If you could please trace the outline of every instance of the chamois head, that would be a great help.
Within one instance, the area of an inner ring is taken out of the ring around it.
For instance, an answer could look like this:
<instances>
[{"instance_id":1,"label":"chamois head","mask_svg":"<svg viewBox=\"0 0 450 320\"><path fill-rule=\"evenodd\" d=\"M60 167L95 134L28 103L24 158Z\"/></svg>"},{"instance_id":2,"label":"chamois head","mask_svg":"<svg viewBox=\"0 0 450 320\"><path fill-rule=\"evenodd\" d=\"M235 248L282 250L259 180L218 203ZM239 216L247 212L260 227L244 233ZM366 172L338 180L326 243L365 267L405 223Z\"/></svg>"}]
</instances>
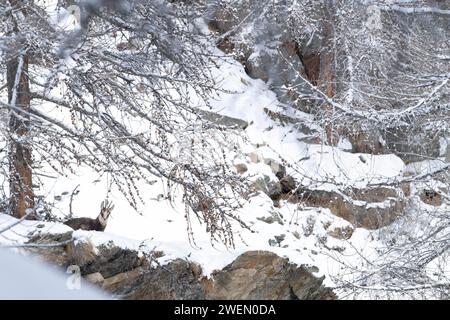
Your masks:
<instances>
[{"instance_id":1,"label":"chamois head","mask_svg":"<svg viewBox=\"0 0 450 320\"><path fill-rule=\"evenodd\" d=\"M97 219L102 227L105 228L106 228L107 223L108 219L111 214L112 210L114 209L114 205L109 200L105 199L101 204L100 213Z\"/></svg>"}]
</instances>

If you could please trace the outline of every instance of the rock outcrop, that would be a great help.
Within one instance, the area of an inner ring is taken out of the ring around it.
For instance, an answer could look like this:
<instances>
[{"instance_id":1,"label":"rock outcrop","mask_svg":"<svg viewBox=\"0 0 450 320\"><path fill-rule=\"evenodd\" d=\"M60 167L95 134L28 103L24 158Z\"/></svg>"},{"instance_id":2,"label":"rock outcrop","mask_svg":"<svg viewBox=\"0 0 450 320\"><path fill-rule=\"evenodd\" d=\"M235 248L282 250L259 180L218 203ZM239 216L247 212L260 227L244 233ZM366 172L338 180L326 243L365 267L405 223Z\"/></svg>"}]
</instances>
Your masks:
<instances>
[{"instance_id":1,"label":"rock outcrop","mask_svg":"<svg viewBox=\"0 0 450 320\"><path fill-rule=\"evenodd\" d=\"M308 113L313 113L323 109L323 103L315 104L311 84L333 99L357 107L361 104L378 108L393 110L410 107L410 96L429 97L431 83L414 89L404 80L392 81L392 79L415 78L425 74L435 75L448 68L448 61L442 53L443 49L435 43L446 43L448 36L448 22L443 12L449 9L446 1L424 0L420 4L425 10L411 10L411 4L391 5L378 1L361 1L334 3L325 3L306 0L298 1L273 1L263 4L257 0L234 1L232 6L228 1L217 0L211 7L208 17L210 29L217 34L217 46L242 63L250 77L260 79L268 83L281 102ZM403 121L404 125L389 125L385 128L357 123L350 128L352 121L336 128L330 136L338 135L346 137L352 144L352 151L356 153L386 154L394 153L407 163L441 156L441 145L439 140L448 134L448 127L430 130L429 118L420 123L413 117L409 120ZM370 9L375 7L381 22L374 28L366 26L370 21ZM359 92L366 92L362 95L351 94L352 101L343 101L350 91L349 82ZM448 98L448 84L441 98L443 109ZM318 135L310 135L307 142L318 143ZM300 123L299 127L304 134L311 130ZM429 51L434 60L424 57L422 53ZM333 144L340 140L336 137L327 141ZM398 92L404 92L405 99L398 98ZM358 60L358 68L350 64ZM416 45L422 51L415 51ZM375 97L386 97L381 100Z\"/></svg>"},{"instance_id":2,"label":"rock outcrop","mask_svg":"<svg viewBox=\"0 0 450 320\"><path fill-rule=\"evenodd\" d=\"M250 251L241 255L232 263L221 270L214 272L210 279L203 276L201 267L195 263L179 259L173 261L166 265L144 270L138 277L130 276L126 278L125 285L117 286L115 292L123 295L128 299L191 299L254 300L258 299L269 300L278 299L282 300L313 299L334 299L335 296L331 289L325 288L322 284L323 278L316 278L312 273L317 270L291 264L288 259L282 258L273 253L262 251ZM131 292L121 292L125 288L135 287ZM108 284L102 287L112 289Z\"/></svg>"},{"instance_id":3,"label":"rock outcrop","mask_svg":"<svg viewBox=\"0 0 450 320\"><path fill-rule=\"evenodd\" d=\"M252 162L263 163L269 166L275 174L275 178L263 175L254 181L252 186L256 191L260 191L268 195L273 201L275 206L279 206L281 200L302 204L309 207L328 208L333 214L342 218L353 224L354 227L360 227L372 230L387 226L392 223L400 216L404 214L407 202L406 198L409 194L409 185L405 183L400 188L388 187L375 187L362 189L352 188L339 191L330 191L311 189L301 185L291 176L286 173L286 168L281 164L274 160L251 154L249 158L256 158ZM348 230L341 232L339 231L331 233L336 237L347 237L352 234ZM266 217L259 219L271 223L278 221L273 215L270 217ZM438 196L434 196L434 203L438 203ZM426 202L429 197L422 197Z\"/></svg>"},{"instance_id":4,"label":"rock outcrop","mask_svg":"<svg viewBox=\"0 0 450 320\"><path fill-rule=\"evenodd\" d=\"M195 263L186 261L181 259L177 259L165 265L152 268L148 268L142 272L133 282L132 289L129 293L126 291L124 296L126 299L151 300L193 300L206 299L205 291L202 284L202 270L200 266ZM108 290L108 285L104 287Z\"/></svg>"},{"instance_id":5,"label":"rock outcrop","mask_svg":"<svg viewBox=\"0 0 450 320\"><path fill-rule=\"evenodd\" d=\"M301 202L309 206L327 208L334 214L350 222L356 227L360 227L368 229L378 229L388 225L395 221L398 217L404 214L404 210L406 206L406 202L403 196L398 190L394 189L379 187L381 188L363 189L354 189L343 192L339 192L318 190L311 190L304 188L299 188L294 196L289 196L289 200L293 202Z\"/></svg>"},{"instance_id":6,"label":"rock outcrop","mask_svg":"<svg viewBox=\"0 0 450 320\"><path fill-rule=\"evenodd\" d=\"M300 266L290 263L288 259L280 257L273 253L264 251L250 251L243 254L230 264L221 270L216 271L209 277L203 274L201 266L194 262L181 259L176 259L162 266L156 262L161 253L139 257L138 252L115 246L112 242L95 247L87 240L78 240L63 247L54 247L32 251L50 262L54 262L63 267L71 265L78 265L84 279L107 291L117 298L139 300L147 299L156 300L162 299L177 300L221 299L225 300L232 299L281 299L285 300L300 299L332 299L337 298L332 290L322 285L323 278L318 278L313 274L318 269ZM33 243L39 243L50 242L61 239L61 235L42 236L32 239Z\"/></svg>"},{"instance_id":7,"label":"rock outcrop","mask_svg":"<svg viewBox=\"0 0 450 320\"><path fill-rule=\"evenodd\" d=\"M251 251L245 253L240 256L233 262L222 270L215 273L206 288L206 297L209 299L244 299L253 300L257 299L264 300L294 300L317 299L333 299L336 297L331 290L323 287L322 284L323 278L316 278L312 273L319 270L295 265L290 263L288 259L282 258L273 253L262 251Z\"/></svg>"},{"instance_id":8,"label":"rock outcrop","mask_svg":"<svg viewBox=\"0 0 450 320\"><path fill-rule=\"evenodd\" d=\"M112 242L95 248L88 242L76 242L68 245L66 249L68 253L68 263L79 266L82 275L93 274L91 273L99 272L104 278L108 278L120 273L126 272L134 269L140 266L142 262L136 251L115 246Z\"/></svg>"}]
</instances>

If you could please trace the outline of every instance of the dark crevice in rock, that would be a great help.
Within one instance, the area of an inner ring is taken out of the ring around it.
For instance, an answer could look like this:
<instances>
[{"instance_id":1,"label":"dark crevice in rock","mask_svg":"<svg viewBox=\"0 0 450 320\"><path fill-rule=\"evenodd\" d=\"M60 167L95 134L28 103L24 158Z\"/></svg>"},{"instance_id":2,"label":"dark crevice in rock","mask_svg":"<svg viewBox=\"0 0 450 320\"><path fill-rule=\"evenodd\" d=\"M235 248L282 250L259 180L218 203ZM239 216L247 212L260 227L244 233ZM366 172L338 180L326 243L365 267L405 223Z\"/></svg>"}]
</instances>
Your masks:
<instances>
[{"instance_id":1,"label":"dark crevice in rock","mask_svg":"<svg viewBox=\"0 0 450 320\"><path fill-rule=\"evenodd\" d=\"M296 294L295 293L291 285L289 285L290 295L290 300L300 300Z\"/></svg>"}]
</instances>

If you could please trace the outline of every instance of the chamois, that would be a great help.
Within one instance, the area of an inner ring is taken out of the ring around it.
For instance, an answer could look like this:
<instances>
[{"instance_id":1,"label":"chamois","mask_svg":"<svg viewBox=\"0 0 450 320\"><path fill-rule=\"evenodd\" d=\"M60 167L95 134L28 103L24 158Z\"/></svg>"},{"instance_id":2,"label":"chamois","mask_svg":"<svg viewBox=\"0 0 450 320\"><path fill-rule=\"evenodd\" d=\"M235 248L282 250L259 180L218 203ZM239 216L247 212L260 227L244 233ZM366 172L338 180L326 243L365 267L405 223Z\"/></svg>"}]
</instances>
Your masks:
<instances>
[{"instance_id":1,"label":"chamois","mask_svg":"<svg viewBox=\"0 0 450 320\"><path fill-rule=\"evenodd\" d=\"M100 213L96 219L88 218L85 217L69 219L63 223L75 230L80 230L78 229L89 231L104 231L106 227L108 219L111 213L114 208L113 204L107 200L104 200L101 204Z\"/></svg>"}]
</instances>

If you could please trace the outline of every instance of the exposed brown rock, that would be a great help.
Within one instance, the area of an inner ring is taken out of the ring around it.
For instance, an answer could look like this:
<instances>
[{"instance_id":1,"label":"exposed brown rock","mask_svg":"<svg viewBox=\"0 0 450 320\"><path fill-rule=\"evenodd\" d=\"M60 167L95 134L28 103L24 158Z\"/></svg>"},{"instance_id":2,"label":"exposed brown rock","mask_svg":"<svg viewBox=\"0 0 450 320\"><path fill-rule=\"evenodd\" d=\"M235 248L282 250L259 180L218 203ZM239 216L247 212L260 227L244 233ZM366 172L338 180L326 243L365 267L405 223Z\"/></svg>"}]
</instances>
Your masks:
<instances>
[{"instance_id":1,"label":"exposed brown rock","mask_svg":"<svg viewBox=\"0 0 450 320\"><path fill-rule=\"evenodd\" d=\"M397 198L398 194L396 190L392 188L384 187L376 187L378 188L362 189L352 189L350 195L352 199L357 200L369 202L382 202L389 198Z\"/></svg>"},{"instance_id":2,"label":"exposed brown rock","mask_svg":"<svg viewBox=\"0 0 450 320\"><path fill-rule=\"evenodd\" d=\"M350 239L353 234L354 230L355 229L350 226L345 226L341 227L337 227L327 231L327 234L334 238L342 240L346 240Z\"/></svg>"},{"instance_id":3,"label":"exposed brown rock","mask_svg":"<svg viewBox=\"0 0 450 320\"><path fill-rule=\"evenodd\" d=\"M85 276L84 275L84 279L94 284L98 285L102 285L103 281L104 281L104 277L98 272L96 272L94 273L89 274Z\"/></svg>"},{"instance_id":4,"label":"exposed brown rock","mask_svg":"<svg viewBox=\"0 0 450 320\"><path fill-rule=\"evenodd\" d=\"M313 85L317 86L318 84L320 73L320 54L318 53L313 53L315 54L310 54L306 56L301 57L301 60L305 68L305 72L308 79Z\"/></svg>"},{"instance_id":5,"label":"exposed brown rock","mask_svg":"<svg viewBox=\"0 0 450 320\"><path fill-rule=\"evenodd\" d=\"M127 291L124 296L128 299L139 300L166 300L205 299L205 295L199 274L200 267L194 263L180 259L176 259L168 264L160 267L145 270L142 274L133 281L126 280L129 285L120 291Z\"/></svg>"},{"instance_id":6,"label":"exposed brown rock","mask_svg":"<svg viewBox=\"0 0 450 320\"><path fill-rule=\"evenodd\" d=\"M68 256L66 249L70 244L65 245L48 247L35 247L27 248L27 250L36 256L40 260L57 264L58 266L65 267L67 266ZM28 242L28 244L51 244L66 243L72 239L72 231L60 234L39 234L32 236Z\"/></svg>"},{"instance_id":7,"label":"exposed brown rock","mask_svg":"<svg viewBox=\"0 0 450 320\"><path fill-rule=\"evenodd\" d=\"M68 264L72 264L76 265L81 266L87 265L95 260L96 256L93 245L88 241L82 241L80 242L72 243L67 246L66 250L68 257ZM87 274L90 272L86 272L83 274Z\"/></svg>"},{"instance_id":8,"label":"exposed brown rock","mask_svg":"<svg viewBox=\"0 0 450 320\"><path fill-rule=\"evenodd\" d=\"M282 258L273 253L264 251L251 251L243 254L237 258L234 262L215 274L210 285L207 289L206 295L208 299L242 299L253 300L257 299L268 300L280 299L285 300L310 299L333 299L336 297L331 290L323 287L322 284L323 278L317 278L312 275L310 270L302 266L299 267L290 263L288 259Z\"/></svg>"},{"instance_id":9,"label":"exposed brown rock","mask_svg":"<svg viewBox=\"0 0 450 320\"><path fill-rule=\"evenodd\" d=\"M438 135L431 135L426 132L419 126L412 129L407 127L394 128L390 128L381 132L375 129L369 130L364 130L360 128L350 127L342 128L340 134L348 138L352 145L352 152L357 153L368 153L376 155L381 154L395 154L406 163L410 163L425 160L431 157L439 157L440 153L440 144Z\"/></svg>"},{"instance_id":10,"label":"exposed brown rock","mask_svg":"<svg viewBox=\"0 0 450 320\"><path fill-rule=\"evenodd\" d=\"M279 213L275 211L271 211L269 216L259 217L257 219L266 223L271 224L276 222L282 225L284 224L283 220Z\"/></svg>"},{"instance_id":11,"label":"exposed brown rock","mask_svg":"<svg viewBox=\"0 0 450 320\"><path fill-rule=\"evenodd\" d=\"M402 183L401 186L400 186L403 193L405 197L409 197L411 194L411 187L410 183Z\"/></svg>"},{"instance_id":12,"label":"exposed brown rock","mask_svg":"<svg viewBox=\"0 0 450 320\"><path fill-rule=\"evenodd\" d=\"M352 190L347 197L335 192L303 189L298 190L296 197L290 197L290 201L301 202L313 207L329 208L332 213L348 221L357 227L369 229L377 229L386 226L390 224L403 214L406 203L403 198L396 194L394 189L384 188L376 188L369 190Z\"/></svg>"},{"instance_id":13,"label":"exposed brown rock","mask_svg":"<svg viewBox=\"0 0 450 320\"><path fill-rule=\"evenodd\" d=\"M235 165L236 171L240 174L242 174L248 171L248 169L247 165L243 163L240 163Z\"/></svg>"},{"instance_id":14,"label":"exposed brown rock","mask_svg":"<svg viewBox=\"0 0 450 320\"><path fill-rule=\"evenodd\" d=\"M100 283L101 287L105 290L114 294L122 295L123 292L132 291L138 278L142 274L143 270L140 266L137 268L126 272L120 273L108 278L104 279L104 281Z\"/></svg>"},{"instance_id":15,"label":"exposed brown rock","mask_svg":"<svg viewBox=\"0 0 450 320\"><path fill-rule=\"evenodd\" d=\"M245 130L248 126L250 124L246 121L240 119L222 115L217 113L204 110L196 110L197 114L210 122L217 124L217 125L232 128Z\"/></svg>"},{"instance_id":16,"label":"exposed brown rock","mask_svg":"<svg viewBox=\"0 0 450 320\"><path fill-rule=\"evenodd\" d=\"M381 136L375 131L369 131L369 132L358 129L352 128L342 128L342 135L348 138L352 145L352 152L357 153L366 153L375 155L387 153L384 149L380 141Z\"/></svg>"},{"instance_id":17,"label":"exposed brown rock","mask_svg":"<svg viewBox=\"0 0 450 320\"><path fill-rule=\"evenodd\" d=\"M427 189L425 190L423 190L420 195L420 199L425 203L429 205L436 206L441 206L442 204L442 198L441 194L433 190Z\"/></svg>"},{"instance_id":18,"label":"exposed brown rock","mask_svg":"<svg viewBox=\"0 0 450 320\"><path fill-rule=\"evenodd\" d=\"M295 180L290 176L286 176L280 180L280 183L282 187L282 189L284 193L288 193L293 191L297 188Z\"/></svg>"},{"instance_id":19,"label":"exposed brown rock","mask_svg":"<svg viewBox=\"0 0 450 320\"><path fill-rule=\"evenodd\" d=\"M150 261L135 258L136 252L111 245L102 245L95 249L89 241L79 241L59 250L66 253L59 258L54 254L45 256L48 261L56 261L62 266L73 264L78 265L86 280L98 286L119 298L128 299L147 299L156 300L160 299L181 300L216 299L334 299L335 295L331 290L322 286L323 278L316 278L312 273L318 270L295 265L271 252L259 251L252 251L244 253L228 266L223 269L213 272L211 280L204 276L200 265L186 260L177 259L165 265L152 266ZM35 241L55 241L47 239L52 237L42 236ZM284 235L275 237L278 242L283 241Z\"/></svg>"}]
</instances>

